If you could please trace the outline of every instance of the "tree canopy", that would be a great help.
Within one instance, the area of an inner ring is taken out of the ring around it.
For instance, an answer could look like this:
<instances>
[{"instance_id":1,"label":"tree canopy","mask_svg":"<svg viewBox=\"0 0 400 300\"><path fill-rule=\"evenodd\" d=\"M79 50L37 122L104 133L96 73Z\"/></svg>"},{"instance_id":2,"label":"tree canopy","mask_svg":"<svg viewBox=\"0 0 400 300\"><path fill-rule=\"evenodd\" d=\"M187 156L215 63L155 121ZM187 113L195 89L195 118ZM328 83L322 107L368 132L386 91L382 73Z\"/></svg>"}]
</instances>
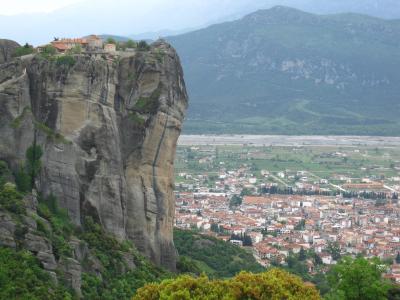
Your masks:
<instances>
[{"instance_id":1,"label":"tree canopy","mask_svg":"<svg viewBox=\"0 0 400 300\"><path fill-rule=\"evenodd\" d=\"M202 235L192 231L174 229L174 242L177 250L180 256L180 260L186 259L178 267L184 266L186 268L178 269L182 272L187 272L197 274L203 272L213 278L222 278L234 276L241 271L262 272L265 270L261 265L257 263L252 254L247 252L243 249L228 242L225 242L212 237ZM197 268L188 269L193 264ZM202 272L197 272L199 268ZM191 264L187 263L191 260Z\"/></svg>"},{"instance_id":2,"label":"tree canopy","mask_svg":"<svg viewBox=\"0 0 400 300\"><path fill-rule=\"evenodd\" d=\"M241 299L256 300L269 299L316 300L321 299L319 294L314 286L306 284L298 277L278 269L273 269L265 273L255 274L243 272L231 279L223 280L210 280L207 276L203 275L197 278L186 275L173 279L165 280L158 284L149 284L138 290L137 294L133 297L133 300L173 299L190 300L200 300L207 299L212 300L223 299L230 300Z\"/></svg>"},{"instance_id":3,"label":"tree canopy","mask_svg":"<svg viewBox=\"0 0 400 300\"><path fill-rule=\"evenodd\" d=\"M34 53L35 51L32 45L30 45L27 43L23 46L19 47L14 50L14 57L18 57Z\"/></svg>"},{"instance_id":4,"label":"tree canopy","mask_svg":"<svg viewBox=\"0 0 400 300\"><path fill-rule=\"evenodd\" d=\"M132 40L128 40L125 44L126 48L135 48L137 47L137 43Z\"/></svg>"},{"instance_id":5,"label":"tree canopy","mask_svg":"<svg viewBox=\"0 0 400 300\"><path fill-rule=\"evenodd\" d=\"M377 259L368 260L361 257L354 259L347 257L343 257L337 265L333 267L328 276L328 280L331 287L331 291L326 299L360 300L382 300L387 299L387 294L391 287L389 282L382 278L382 275L385 270L385 266Z\"/></svg>"},{"instance_id":6,"label":"tree canopy","mask_svg":"<svg viewBox=\"0 0 400 300\"><path fill-rule=\"evenodd\" d=\"M37 259L28 251L15 251L11 249L0 247L0 299L32 299L36 300L41 299L72 299L71 294L61 285L56 285L51 279L48 273L42 269Z\"/></svg>"},{"instance_id":7,"label":"tree canopy","mask_svg":"<svg viewBox=\"0 0 400 300\"><path fill-rule=\"evenodd\" d=\"M117 44L116 40L114 38L110 37L108 39L107 37L106 43L109 44Z\"/></svg>"}]
</instances>

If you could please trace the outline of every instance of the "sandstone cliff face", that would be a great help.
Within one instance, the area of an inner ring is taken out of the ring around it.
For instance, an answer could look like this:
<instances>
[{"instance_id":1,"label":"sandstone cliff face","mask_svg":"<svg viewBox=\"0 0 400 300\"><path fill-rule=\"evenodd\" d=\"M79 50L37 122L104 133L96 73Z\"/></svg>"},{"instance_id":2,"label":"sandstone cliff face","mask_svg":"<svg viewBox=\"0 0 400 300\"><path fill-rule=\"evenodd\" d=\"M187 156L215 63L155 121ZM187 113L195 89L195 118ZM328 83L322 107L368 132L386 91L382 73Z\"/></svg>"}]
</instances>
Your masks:
<instances>
[{"instance_id":1,"label":"sandstone cliff face","mask_svg":"<svg viewBox=\"0 0 400 300\"><path fill-rule=\"evenodd\" d=\"M32 55L0 64L0 132L2 139L0 146L0 157L15 168L24 160L26 149L35 141L43 147L42 172L36 183L40 192L46 195L52 193L59 199L60 205L66 209L75 224L81 225L85 216L89 215L102 224L105 229L121 240L126 239L132 240L138 249L158 264L173 270L175 266L175 250L172 239L174 207L173 186L173 164L177 140L187 106L187 96L179 59L174 49L164 42L160 41L153 44L149 51L138 51L116 55L92 54L74 55L74 64L67 64L59 59L45 59L38 55Z\"/></svg>"}]
</instances>

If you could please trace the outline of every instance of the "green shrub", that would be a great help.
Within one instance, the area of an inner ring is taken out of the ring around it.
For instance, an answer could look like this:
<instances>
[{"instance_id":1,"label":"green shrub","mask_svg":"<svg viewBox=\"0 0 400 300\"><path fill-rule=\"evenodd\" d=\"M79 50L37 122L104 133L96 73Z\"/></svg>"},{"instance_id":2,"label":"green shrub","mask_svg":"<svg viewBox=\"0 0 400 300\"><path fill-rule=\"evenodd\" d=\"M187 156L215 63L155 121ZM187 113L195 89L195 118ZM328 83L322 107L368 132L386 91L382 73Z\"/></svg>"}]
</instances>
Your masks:
<instances>
[{"instance_id":1,"label":"green shrub","mask_svg":"<svg viewBox=\"0 0 400 300\"><path fill-rule=\"evenodd\" d=\"M139 45L137 43L132 40L129 40L125 43L125 47L128 48L135 48Z\"/></svg>"},{"instance_id":2,"label":"green shrub","mask_svg":"<svg viewBox=\"0 0 400 300\"><path fill-rule=\"evenodd\" d=\"M67 144L71 144L72 142L66 139L64 136L50 128L43 123L39 122L35 122L35 128L46 134L48 139L49 139L57 143Z\"/></svg>"},{"instance_id":3,"label":"green shrub","mask_svg":"<svg viewBox=\"0 0 400 300\"><path fill-rule=\"evenodd\" d=\"M257 263L252 254L239 247L212 237L204 236L192 231L188 231L176 229L174 231L174 243L179 254L180 255L186 257L186 265L179 267L189 268L185 272L194 273L198 273L197 268L199 268L210 277L220 278L231 277L235 275L240 271L261 272L265 270L262 266ZM197 266L193 269L193 262Z\"/></svg>"},{"instance_id":4,"label":"green shrub","mask_svg":"<svg viewBox=\"0 0 400 300\"><path fill-rule=\"evenodd\" d=\"M1 190L5 183L6 183L9 181L12 175L10 169L9 171L8 164L5 162L0 160L0 188Z\"/></svg>"},{"instance_id":5,"label":"green shrub","mask_svg":"<svg viewBox=\"0 0 400 300\"><path fill-rule=\"evenodd\" d=\"M146 41L143 40L139 42L137 46L138 50L142 51L146 51L150 50L150 47Z\"/></svg>"},{"instance_id":6,"label":"green shrub","mask_svg":"<svg viewBox=\"0 0 400 300\"><path fill-rule=\"evenodd\" d=\"M70 221L69 217L66 210L62 209L58 206L57 199L54 195L49 195L47 198L39 197L38 214L42 217L49 221L51 225L51 232L48 237L51 241L53 248L54 254L57 259L61 257L71 257L72 253L72 250L68 242L70 238L74 232L74 225Z\"/></svg>"},{"instance_id":7,"label":"green shrub","mask_svg":"<svg viewBox=\"0 0 400 300\"><path fill-rule=\"evenodd\" d=\"M185 275L175 279L169 279L157 284L149 284L144 287L139 289L133 300L174 299L190 300L215 299L230 299L228 300L243 299L262 300L267 299L318 300L322 299L314 286L307 285L298 277L278 269L273 269L267 272L258 274L243 272L231 279L225 280L210 280L205 276L196 278Z\"/></svg>"},{"instance_id":8,"label":"green shrub","mask_svg":"<svg viewBox=\"0 0 400 300\"><path fill-rule=\"evenodd\" d=\"M130 299L139 288L150 282L156 282L173 276L169 273L152 265L149 261L139 254L131 242L127 241L121 243L110 234L106 233L100 224L96 223L91 217L86 217L84 221L84 231L74 226L71 222L66 211L59 207L56 197L52 195L45 197L39 194L38 215L49 222L50 227L40 218L36 216L37 231L50 240L53 248L53 252L57 260L62 257L72 257L72 251L69 242L74 234L89 246L90 252L100 261L102 270L100 278L97 274L82 273L82 291L84 299ZM59 299L72 299L75 295L63 287L65 275L62 271L58 272L59 286L54 285L45 271L41 269L35 257L28 252L17 252L12 250L4 256L0 246L0 299ZM0 193L0 205L17 213L22 214L20 210L15 208L22 203L22 196L12 184L5 184ZM14 233L18 249L23 249L24 241L28 228L19 222ZM130 254L136 267L131 271L127 267L122 252ZM29 258L29 262L21 258L22 253ZM9 256L18 257L15 261L10 260ZM87 265L88 260L82 262ZM8 258L2 261L3 256ZM20 274L24 269L26 273Z\"/></svg>"},{"instance_id":9,"label":"green shrub","mask_svg":"<svg viewBox=\"0 0 400 300\"><path fill-rule=\"evenodd\" d=\"M17 188L21 193L25 193L31 191L31 178L27 173L24 167L22 166L20 166L14 175Z\"/></svg>"},{"instance_id":10,"label":"green shrub","mask_svg":"<svg viewBox=\"0 0 400 300\"><path fill-rule=\"evenodd\" d=\"M139 115L136 112L133 112L129 113L129 115L130 120L132 120L136 125L140 126L144 126L145 122L145 119L143 117Z\"/></svg>"},{"instance_id":11,"label":"green shrub","mask_svg":"<svg viewBox=\"0 0 400 300\"><path fill-rule=\"evenodd\" d=\"M35 220L37 224L37 229L38 231L43 233L45 236L49 236L51 233L48 229L48 228L45 224L41 219L38 218Z\"/></svg>"},{"instance_id":12,"label":"green shrub","mask_svg":"<svg viewBox=\"0 0 400 300\"><path fill-rule=\"evenodd\" d=\"M74 66L76 62L73 56L69 55L65 55L57 57L56 61L56 65L59 66L64 66L69 67L69 68Z\"/></svg>"},{"instance_id":13,"label":"green shrub","mask_svg":"<svg viewBox=\"0 0 400 300\"><path fill-rule=\"evenodd\" d=\"M22 215L25 214L25 207L22 194L17 191L14 184L8 183L6 183L0 190L0 206L7 210L18 215Z\"/></svg>"},{"instance_id":14,"label":"green shrub","mask_svg":"<svg viewBox=\"0 0 400 300\"><path fill-rule=\"evenodd\" d=\"M109 37L108 39L107 37L106 44L117 44L116 40L113 38Z\"/></svg>"},{"instance_id":15,"label":"green shrub","mask_svg":"<svg viewBox=\"0 0 400 300\"><path fill-rule=\"evenodd\" d=\"M28 228L20 223L17 223L14 234L15 239L17 247L19 250L23 249L24 244L25 236L28 232Z\"/></svg>"},{"instance_id":16,"label":"green shrub","mask_svg":"<svg viewBox=\"0 0 400 300\"><path fill-rule=\"evenodd\" d=\"M61 285L56 285L51 279L48 273L42 269L36 258L29 251L13 251L15 250L0 247L0 299L25 299L29 300L54 299L72 299L73 294Z\"/></svg>"},{"instance_id":17,"label":"green shrub","mask_svg":"<svg viewBox=\"0 0 400 300\"><path fill-rule=\"evenodd\" d=\"M93 274L83 274L83 281L82 290L85 299L130 299L137 289L149 282L154 282L172 276L168 273L155 267L140 255L128 242L122 243L118 242L114 237L104 231L101 226L90 217L86 217L84 221L84 231L78 236L83 240L87 242L91 250L101 262L104 268L104 272L102 272L102 280ZM135 258L136 269L126 272L121 271L126 267L120 252L128 252Z\"/></svg>"},{"instance_id":18,"label":"green shrub","mask_svg":"<svg viewBox=\"0 0 400 300\"><path fill-rule=\"evenodd\" d=\"M150 96L151 97L143 97L139 98L135 104L134 109L142 113L153 113L158 109L159 103L159 98L161 94L162 89L162 85L160 84L157 88Z\"/></svg>"},{"instance_id":19,"label":"green shrub","mask_svg":"<svg viewBox=\"0 0 400 300\"><path fill-rule=\"evenodd\" d=\"M29 174L31 178L31 189L35 186L35 181L40 172L41 168L41 158L43 154L43 152L41 146L37 145L34 144L27 149L26 154L26 163L25 161L27 175L28 174Z\"/></svg>"},{"instance_id":20,"label":"green shrub","mask_svg":"<svg viewBox=\"0 0 400 300\"><path fill-rule=\"evenodd\" d=\"M377 258L370 260L361 257L354 259L350 257L343 257L330 271L328 275L329 283L332 291L327 295L327 299L338 299L361 300L382 300L387 299L387 295L391 287L390 282L382 278L382 276L386 268L381 261Z\"/></svg>"},{"instance_id":21,"label":"green shrub","mask_svg":"<svg viewBox=\"0 0 400 300\"><path fill-rule=\"evenodd\" d=\"M53 252L56 259L58 259L61 257L71 257L72 255L72 249L67 240L61 235L56 234L58 233L53 233L51 240L53 248Z\"/></svg>"},{"instance_id":22,"label":"green shrub","mask_svg":"<svg viewBox=\"0 0 400 300\"><path fill-rule=\"evenodd\" d=\"M32 46L27 43L24 46L16 48L13 55L15 57L19 57L30 54L34 53L35 50L34 50L33 46Z\"/></svg>"},{"instance_id":23,"label":"green shrub","mask_svg":"<svg viewBox=\"0 0 400 300\"><path fill-rule=\"evenodd\" d=\"M52 214L50 210L46 204L41 201L40 201L37 209L38 215L48 220L50 220L52 216Z\"/></svg>"},{"instance_id":24,"label":"green shrub","mask_svg":"<svg viewBox=\"0 0 400 300\"><path fill-rule=\"evenodd\" d=\"M179 272L180 273L188 273L196 275L200 275L202 272L202 271L196 263L195 261L188 257L184 256L179 256L179 260L177 262L177 269Z\"/></svg>"},{"instance_id":25,"label":"green shrub","mask_svg":"<svg viewBox=\"0 0 400 300\"><path fill-rule=\"evenodd\" d=\"M164 51L160 49L156 49L155 53L154 54L156 58L159 63L163 63L164 61L165 56L165 52Z\"/></svg>"},{"instance_id":26,"label":"green shrub","mask_svg":"<svg viewBox=\"0 0 400 300\"><path fill-rule=\"evenodd\" d=\"M82 47L78 44L76 45L71 49L67 52L69 53L74 54L81 54L82 52Z\"/></svg>"},{"instance_id":27,"label":"green shrub","mask_svg":"<svg viewBox=\"0 0 400 300\"><path fill-rule=\"evenodd\" d=\"M43 152L39 145L32 145L27 149L26 154L26 160L24 166L21 165L14 175L17 188L21 193L26 193L31 191L34 187L36 179L40 172L41 166L41 159Z\"/></svg>"},{"instance_id":28,"label":"green shrub","mask_svg":"<svg viewBox=\"0 0 400 300\"><path fill-rule=\"evenodd\" d=\"M57 52L56 48L50 44L48 45L47 45L43 48L41 54L40 52L41 57L48 59L49 58L55 55Z\"/></svg>"}]
</instances>

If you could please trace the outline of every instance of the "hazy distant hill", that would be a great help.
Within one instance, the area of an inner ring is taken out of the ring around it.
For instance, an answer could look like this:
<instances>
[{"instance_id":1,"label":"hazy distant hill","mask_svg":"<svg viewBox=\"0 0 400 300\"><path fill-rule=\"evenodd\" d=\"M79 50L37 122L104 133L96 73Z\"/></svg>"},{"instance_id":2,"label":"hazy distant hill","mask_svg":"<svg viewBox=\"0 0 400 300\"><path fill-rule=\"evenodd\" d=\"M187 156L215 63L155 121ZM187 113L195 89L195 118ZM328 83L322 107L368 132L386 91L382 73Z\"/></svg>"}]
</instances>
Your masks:
<instances>
[{"instance_id":1,"label":"hazy distant hill","mask_svg":"<svg viewBox=\"0 0 400 300\"><path fill-rule=\"evenodd\" d=\"M350 12L359 13L377 17L392 19L400 18L400 1L396 0L321 0L264 0L270 5L283 5L300 9L309 12L321 14L341 13Z\"/></svg>"},{"instance_id":2,"label":"hazy distant hill","mask_svg":"<svg viewBox=\"0 0 400 300\"><path fill-rule=\"evenodd\" d=\"M232 132L302 134L347 134L400 135L399 113L400 109L400 20L389 21L356 14L324 15L315 15L290 8L279 6L268 10L260 10L236 21L224 23L189 33L169 38L180 54L191 99L189 114L185 127L186 132L204 133L211 132Z\"/></svg>"},{"instance_id":3,"label":"hazy distant hill","mask_svg":"<svg viewBox=\"0 0 400 300\"><path fill-rule=\"evenodd\" d=\"M111 38L118 42L125 42L129 40L129 38L124 36L115 35L109 34L102 34L98 36L100 37L105 41L110 38Z\"/></svg>"}]
</instances>

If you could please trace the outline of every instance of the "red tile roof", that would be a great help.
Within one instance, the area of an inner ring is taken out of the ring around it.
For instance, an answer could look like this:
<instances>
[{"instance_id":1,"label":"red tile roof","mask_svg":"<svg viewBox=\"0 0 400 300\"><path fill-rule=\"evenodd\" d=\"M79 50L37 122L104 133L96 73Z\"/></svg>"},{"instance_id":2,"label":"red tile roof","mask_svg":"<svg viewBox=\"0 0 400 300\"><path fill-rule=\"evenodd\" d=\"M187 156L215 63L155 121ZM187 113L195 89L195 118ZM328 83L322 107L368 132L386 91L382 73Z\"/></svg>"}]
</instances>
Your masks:
<instances>
[{"instance_id":1,"label":"red tile roof","mask_svg":"<svg viewBox=\"0 0 400 300\"><path fill-rule=\"evenodd\" d=\"M68 49L69 48L66 44L57 42L53 42L52 44L54 48L55 47L57 50L61 51L64 51Z\"/></svg>"}]
</instances>

